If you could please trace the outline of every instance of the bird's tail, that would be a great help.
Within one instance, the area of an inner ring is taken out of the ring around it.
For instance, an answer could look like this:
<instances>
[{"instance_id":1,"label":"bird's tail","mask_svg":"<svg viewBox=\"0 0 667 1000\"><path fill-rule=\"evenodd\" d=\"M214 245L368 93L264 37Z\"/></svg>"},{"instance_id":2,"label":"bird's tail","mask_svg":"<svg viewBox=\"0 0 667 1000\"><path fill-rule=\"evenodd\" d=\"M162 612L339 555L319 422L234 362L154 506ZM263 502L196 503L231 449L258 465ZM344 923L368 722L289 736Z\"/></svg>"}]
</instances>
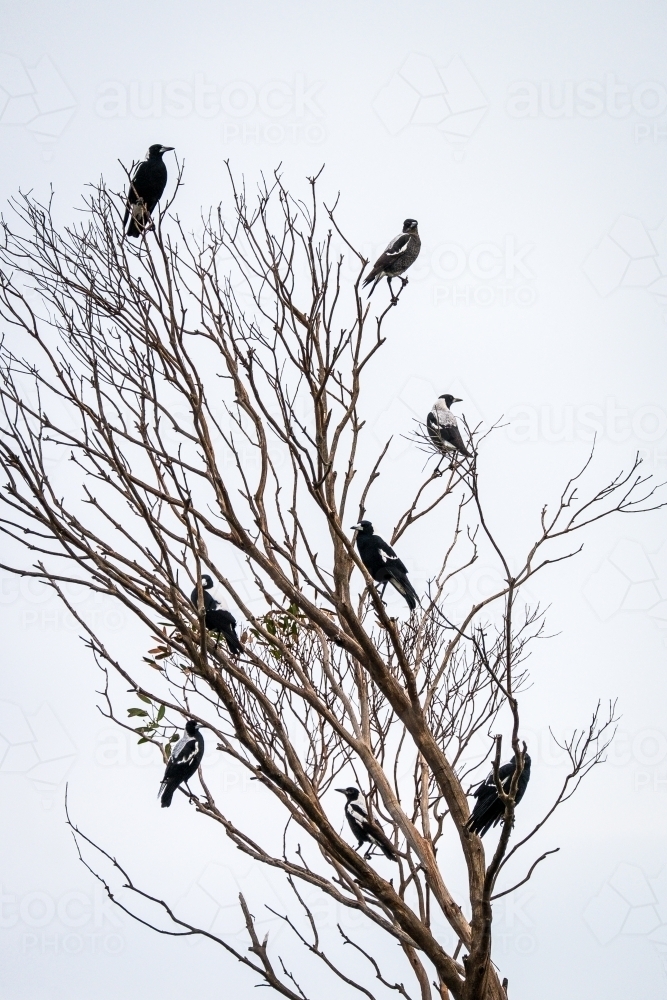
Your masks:
<instances>
[{"instance_id":1,"label":"bird's tail","mask_svg":"<svg viewBox=\"0 0 667 1000\"><path fill-rule=\"evenodd\" d=\"M243 654L244 650L237 637L231 629L230 631L224 633L230 652L235 656L239 656Z\"/></svg>"},{"instance_id":2,"label":"bird's tail","mask_svg":"<svg viewBox=\"0 0 667 1000\"><path fill-rule=\"evenodd\" d=\"M175 788L172 784L163 782L158 793L158 796L161 800L161 805L163 808L171 805Z\"/></svg>"},{"instance_id":3,"label":"bird's tail","mask_svg":"<svg viewBox=\"0 0 667 1000\"><path fill-rule=\"evenodd\" d=\"M415 610L419 602L419 598L408 578L406 574L396 575L391 576L391 583L405 599L411 611Z\"/></svg>"},{"instance_id":4,"label":"bird's tail","mask_svg":"<svg viewBox=\"0 0 667 1000\"><path fill-rule=\"evenodd\" d=\"M367 297L370 298L374 291L379 281L380 281L381 275L377 275L373 269L366 278L363 283L362 287L366 288L369 284L373 284L372 285Z\"/></svg>"},{"instance_id":5,"label":"bird's tail","mask_svg":"<svg viewBox=\"0 0 667 1000\"><path fill-rule=\"evenodd\" d=\"M393 861L397 861L397 855L392 843L379 826L374 825L373 830L373 836L381 850L388 859Z\"/></svg>"}]
</instances>

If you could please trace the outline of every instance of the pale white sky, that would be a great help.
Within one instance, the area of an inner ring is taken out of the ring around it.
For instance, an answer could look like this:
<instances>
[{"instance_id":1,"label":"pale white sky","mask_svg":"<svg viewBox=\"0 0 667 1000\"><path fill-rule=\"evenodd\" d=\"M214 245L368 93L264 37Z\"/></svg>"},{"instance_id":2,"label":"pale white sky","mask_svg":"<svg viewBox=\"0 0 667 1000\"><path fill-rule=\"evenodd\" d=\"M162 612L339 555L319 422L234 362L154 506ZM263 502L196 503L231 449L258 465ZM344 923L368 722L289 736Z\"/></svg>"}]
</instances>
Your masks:
<instances>
[{"instance_id":1,"label":"pale white sky","mask_svg":"<svg viewBox=\"0 0 667 1000\"><path fill-rule=\"evenodd\" d=\"M223 159L251 178L280 164L294 187L326 163L323 188L332 198L341 190L340 218L350 238L372 256L409 216L419 219L423 247L392 335L404 345L381 356L366 414L378 443L397 435L388 473L400 494L410 447L399 436L443 391L455 392L469 421L509 418L485 456L499 532L517 551L535 531L538 512L582 461L597 430L600 478L626 465L639 448L648 471L667 479L666 345L667 341L667 84L665 4L544 2L290 3L66 2L6 3L0 15L0 130L3 202L20 188L45 196L53 184L58 219L69 222L86 184L102 175L118 189L124 181L118 159L128 164L154 142L175 146L187 169L178 211L188 225L225 194ZM166 815L155 804L160 765L108 726L95 709L99 679L62 609L36 587L3 576L0 597L4 642L0 715L0 794L3 800L0 951L6 1000L137 999L146 995L251 998L255 982L213 947L159 938L106 908L77 859L62 817L65 779L77 817L154 890L235 933L234 893L242 886L258 905L281 890L247 864L179 801ZM498 961L510 981L512 1000L557 1000L565 988L576 997L657 997L665 992L667 970L667 727L665 723L667 616L667 531L663 512L640 519L620 519L593 530L577 563L555 570L538 591L557 637L541 646L523 713L533 758L533 781L519 816L534 817L561 773L546 735L584 721L596 699L619 698L620 734L609 763L557 817L543 844L562 847L515 900L497 912ZM89 602L87 608L117 640L120 655L135 655L137 630L121 611ZM423 585L432 569L428 541L417 533L409 561L415 585ZM220 763L220 782L234 808L257 791ZM484 592L486 567L480 567L459 597ZM380 531L383 514L370 513Z\"/></svg>"}]
</instances>

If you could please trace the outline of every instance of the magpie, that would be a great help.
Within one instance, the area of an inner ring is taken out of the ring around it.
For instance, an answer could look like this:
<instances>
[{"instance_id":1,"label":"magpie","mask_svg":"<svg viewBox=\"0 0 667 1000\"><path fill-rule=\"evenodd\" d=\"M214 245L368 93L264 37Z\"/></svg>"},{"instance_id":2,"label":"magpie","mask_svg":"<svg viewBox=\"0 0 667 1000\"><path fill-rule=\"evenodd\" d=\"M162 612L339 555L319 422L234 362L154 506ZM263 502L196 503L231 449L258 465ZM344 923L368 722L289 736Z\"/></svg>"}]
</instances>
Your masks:
<instances>
[{"instance_id":1,"label":"magpie","mask_svg":"<svg viewBox=\"0 0 667 1000\"><path fill-rule=\"evenodd\" d=\"M466 825L468 829L482 837L492 826L496 826L503 818L505 807L499 797L492 772L478 787L474 794L477 801ZM519 803L523 797L530 778L531 764L531 757L525 752L523 769L518 781L515 804ZM499 777L502 788L507 794L515 769L516 761L513 759L499 768Z\"/></svg>"},{"instance_id":2,"label":"magpie","mask_svg":"<svg viewBox=\"0 0 667 1000\"><path fill-rule=\"evenodd\" d=\"M418 257L421 247L421 242L418 232L418 221L413 219L406 219L403 224L403 232L392 239L385 250L377 260L369 274L363 282L363 288L372 283L369 294L369 298L382 277L387 277L392 303L396 302L392 287L392 278L402 276ZM403 286L407 283L407 278L401 278Z\"/></svg>"},{"instance_id":3,"label":"magpie","mask_svg":"<svg viewBox=\"0 0 667 1000\"><path fill-rule=\"evenodd\" d=\"M213 579L208 575L202 575L202 581L205 616L205 625L208 630L223 635L230 651L235 657L243 654L243 648L239 641L235 631L237 622L229 611L219 607L219 603L209 592L214 585ZM196 586L191 593L191 602L198 611L198 594Z\"/></svg>"},{"instance_id":4,"label":"magpie","mask_svg":"<svg viewBox=\"0 0 667 1000\"><path fill-rule=\"evenodd\" d=\"M391 842L379 825L370 818L363 802L359 801L360 792L357 787L352 786L336 790L346 796L345 814L351 829L358 841L357 849L363 844L370 844L365 855L367 859L372 855L374 847L378 846L389 860L397 860L396 852Z\"/></svg>"},{"instance_id":5,"label":"magpie","mask_svg":"<svg viewBox=\"0 0 667 1000\"><path fill-rule=\"evenodd\" d=\"M187 720L184 734L174 747L168 761L158 795L161 800L161 807L170 807L172 800L173 794L181 783L187 783L197 770L201 762L204 752L204 741L196 721Z\"/></svg>"},{"instance_id":6,"label":"magpie","mask_svg":"<svg viewBox=\"0 0 667 1000\"><path fill-rule=\"evenodd\" d=\"M427 432L434 446L443 454L458 452L467 457L471 457L471 453L466 448L459 430L456 418L451 411L451 406L455 403L463 401L449 394L444 394L437 398L427 418Z\"/></svg>"},{"instance_id":7,"label":"magpie","mask_svg":"<svg viewBox=\"0 0 667 1000\"><path fill-rule=\"evenodd\" d=\"M415 609L419 599L407 576L407 569L391 547L379 536L374 534L372 522L364 520L352 527L358 531L356 542L360 557L364 565L375 581L383 584L380 597L384 595L387 584L391 583L405 599L411 611Z\"/></svg>"},{"instance_id":8,"label":"magpie","mask_svg":"<svg viewBox=\"0 0 667 1000\"><path fill-rule=\"evenodd\" d=\"M128 193L123 227L129 237L138 237L150 226L152 213L164 190L167 182L167 169L162 158L164 153L175 149L158 143L150 146L145 160L140 163L132 176L130 189Z\"/></svg>"}]
</instances>

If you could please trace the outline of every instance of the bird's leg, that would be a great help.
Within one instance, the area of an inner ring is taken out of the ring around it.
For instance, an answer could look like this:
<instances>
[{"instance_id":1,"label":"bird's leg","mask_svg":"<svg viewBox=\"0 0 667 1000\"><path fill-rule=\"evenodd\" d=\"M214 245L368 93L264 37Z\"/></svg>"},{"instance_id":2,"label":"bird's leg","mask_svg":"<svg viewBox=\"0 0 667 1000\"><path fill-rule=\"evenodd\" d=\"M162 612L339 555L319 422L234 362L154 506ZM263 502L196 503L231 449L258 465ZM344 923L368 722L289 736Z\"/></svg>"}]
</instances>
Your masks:
<instances>
[{"instance_id":1,"label":"bird's leg","mask_svg":"<svg viewBox=\"0 0 667 1000\"><path fill-rule=\"evenodd\" d=\"M382 602L386 607L386 602L384 602L384 593L385 593L388 581L384 581L381 585L381 591L378 587L378 595L382 601Z\"/></svg>"},{"instance_id":2,"label":"bird's leg","mask_svg":"<svg viewBox=\"0 0 667 1000\"><path fill-rule=\"evenodd\" d=\"M393 279L389 276L386 277L388 282L391 299L391 305L396 305L398 301L397 297L394 295L392 285L391 283Z\"/></svg>"},{"instance_id":3,"label":"bird's leg","mask_svg":"<svg viewBox=\"0 0 667 1000\"><path fill-rule=\"evenodd\" d=\"M400 279L402 283L402 288L403 288L407 285L409 280L407 277L402 277L401 275Z\"/></svg>"}]
</instances>

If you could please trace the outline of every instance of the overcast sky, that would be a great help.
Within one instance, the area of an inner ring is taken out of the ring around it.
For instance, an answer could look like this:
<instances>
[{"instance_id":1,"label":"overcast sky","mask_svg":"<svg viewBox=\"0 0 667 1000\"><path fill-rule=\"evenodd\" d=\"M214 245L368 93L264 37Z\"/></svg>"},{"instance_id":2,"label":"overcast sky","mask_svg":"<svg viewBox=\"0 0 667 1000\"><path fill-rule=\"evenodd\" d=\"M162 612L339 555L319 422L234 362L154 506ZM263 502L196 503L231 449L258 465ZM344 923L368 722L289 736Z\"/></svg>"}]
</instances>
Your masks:
<instances>
[{"instance_id":1,"label":"overcast sky","mask_svg":"<svg viewBox=\"0 0 667 1000\"><path fill-rule=\"evenodd\" d=\"M666 345L667 341L667 26L664 2L511 2L209 2L6 2L0 14L0 130L3 202L20 189L46 197L53 185L58 219L72 220L86 184L101 177L118 190L128 165L156 141L175 147L187 166L178 214L193 228L200 211L226 197L223 159L252 179L282 163L286 182L297 190L324 163L323 190L332 197L340 190L340 218L349 237L370 256L381 248L409 215L419 220L423 247L392 330L402 348L381 357L365 414L379 444L423 416L437 394L452 391L469 421L506 419L485 459L487 480L496 484L495 513L509 547L535 534L539 510L583 462L597 430L599 479L629 464L638 449L648 472L667 479ZM167 814L155 804L160 763L108 726L96 710L99 678L66 614L39 587L3 575L0 583L3 641L0 727L2 996L8 1000L62 1000L191 996L251 998L255 982L213 946L161 939L109 909L78 861L62 815L66 780L76 818L160 894L232 935L238 931L234 896L242 887L258 907L281 892L177 801ZM667 643L667 529L661 512L641 518L619 518L592 531L578 560L557 569L541 585L553 639L539 650L522 714L533 757L533 779L517 824L528 823L563 771L547 735L584 721L597 699L618 698L622 722L608 763L558 815L543 844L561 849L497 916L495 957L510 982L512 1000L555 1000L562 997L655 998L667 991L667 749L665 648ZM117 609L88 600L85 609L114 637L119 655L136 657L135 626ZM241 773L212 760L229 800L254 794ZM414 583L423 587L430 568L428 539L418 535L409 559ZM396 443L387 472L399 491L406 443ZM462 601L489 586L484 565L467 579Z\"/></svg>"}]
</instances>

